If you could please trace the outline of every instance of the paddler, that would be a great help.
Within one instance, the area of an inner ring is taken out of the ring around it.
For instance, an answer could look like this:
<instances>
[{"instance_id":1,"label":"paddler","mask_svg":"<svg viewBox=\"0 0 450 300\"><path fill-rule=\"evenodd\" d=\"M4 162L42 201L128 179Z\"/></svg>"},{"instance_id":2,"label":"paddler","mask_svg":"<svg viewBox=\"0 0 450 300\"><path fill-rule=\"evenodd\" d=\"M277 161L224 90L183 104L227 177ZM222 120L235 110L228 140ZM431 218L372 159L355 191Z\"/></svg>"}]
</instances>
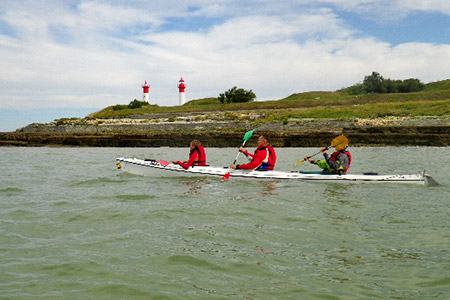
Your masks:
<instances>
[{"instance_id":1,"label":"paddler","mask_svg":"<svg viewBox=\"0 0 450 300\"><path fill-rule=\"evenodd\" d=\"M349 168L351 164L351 155L347 148L349 143L340 143L334 147L336 151L330 156L327 153L328 147L325 147L320 150L324 157L326 159L322 161L318 161L312 160L310 156L305 157L305 160L308 160L311 164L315 164L322 168L324 173L328 173L345 174Z\"/></svg>"},{"instance_id":2,"label":"paddler","mask_svg":"<svg viewBox=\"0 0 450 300\"><path fill-rule=\"evenodd\" d=\"M184 162L178 161L172 161L172 163L178 164L184 168L185 169L187 169L192 166L206 166L206 153L204 148L199 140L192 140L190 143L190 147L189 160Z\"/></svg>"},{"instance_id":3,"label":"paddler","mask_svg":"<svg viewBox=\"0 0 450 300\"><path fill-rule=\"evenodd\" d=\"M229 168L238 169L255 169L258 171L262 171L273 170L275 166L276 160L276 153L274 149L270 144L270 140L268 136L261 135L258 139L257 144L258 146L253 154L249 153L246 149L241 146L238 150L248 157L252 157L251 163L238 165L232 164Z\"/></svg>"}]
</instances>

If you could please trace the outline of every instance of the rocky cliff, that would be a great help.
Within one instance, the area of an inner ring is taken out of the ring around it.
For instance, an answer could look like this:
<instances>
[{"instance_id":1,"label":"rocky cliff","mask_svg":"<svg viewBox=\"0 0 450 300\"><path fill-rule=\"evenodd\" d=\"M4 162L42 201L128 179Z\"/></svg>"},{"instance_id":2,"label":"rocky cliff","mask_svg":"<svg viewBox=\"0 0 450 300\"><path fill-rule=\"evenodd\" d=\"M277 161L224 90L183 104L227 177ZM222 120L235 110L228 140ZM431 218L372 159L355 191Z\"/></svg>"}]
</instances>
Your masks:
<instances>
[{"instance_id":1,"label":"rocky cliff","mask_svg":"<svg viewBox=\"0 0 450 300\"><path fill-rule=\"evenodd\" d=\"M270 135L274 146L281 147L319 147L328 144L336 135L343 134L347 136L353 146L369 145L374 146L394 145L423 146L450 146L450 117L406 118L360 119L351 120L317 119L301 119L287 120L281 123L269 123L255 122L250 115L245 118L213 118L198 114L170 114L142 118L118 119L78 119L60 120L47 124L32 124L14 132L0 133L0 146L81 146L104 147L157 147L161 146L178 147L186 147L191 139L200 139L204 145L210 147L235 147L242 143L243 134L250 129L258 129L255 134L262 133ZM254 146L256 139L251 139L247 145Z\"/></svg>"}]
</instances>

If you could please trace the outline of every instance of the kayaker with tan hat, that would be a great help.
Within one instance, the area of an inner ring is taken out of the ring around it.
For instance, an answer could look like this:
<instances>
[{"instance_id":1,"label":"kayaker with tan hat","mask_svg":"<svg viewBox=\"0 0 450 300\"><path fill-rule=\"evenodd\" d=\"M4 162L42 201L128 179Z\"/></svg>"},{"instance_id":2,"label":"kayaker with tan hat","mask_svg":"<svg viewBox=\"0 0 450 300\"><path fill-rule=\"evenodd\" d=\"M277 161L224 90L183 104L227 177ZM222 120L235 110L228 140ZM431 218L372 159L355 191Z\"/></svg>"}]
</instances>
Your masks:
<instances>
[{"instance_id":1,"label":"kayaker with tan hat","mask_svg":"<svg viewBox=\"0 0 450 300\"><path fill-rule=\"evenodd\" d=\"M324 157L326 159L322 161L315 161L311 159L308 155L304 160L306 160L313 164L315 164L322 168L324 172L327 172L339 174L345 174L349 168L351 164L351 153L347 150L348 146L348 140L344 137L346 139L339 143L331 143L336 145L334 147L336 151L329 156L327 152L329 147L325 147L320 150Z\"/></svg>"}]
</instances>

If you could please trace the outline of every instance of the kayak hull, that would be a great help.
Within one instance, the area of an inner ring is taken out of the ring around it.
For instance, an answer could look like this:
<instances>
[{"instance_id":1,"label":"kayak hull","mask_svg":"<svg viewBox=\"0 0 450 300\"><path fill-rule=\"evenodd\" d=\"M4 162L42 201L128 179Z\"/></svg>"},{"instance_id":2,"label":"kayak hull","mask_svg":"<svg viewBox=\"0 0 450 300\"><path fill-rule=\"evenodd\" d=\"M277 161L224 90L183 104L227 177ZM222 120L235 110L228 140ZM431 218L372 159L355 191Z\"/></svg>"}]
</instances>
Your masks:
<instances>
[{"instance_id":1,"label":"kayak hull","mask_svg":"<svg viewBox=\"0 0 450 300\"><path fill-rule=\"evenodd\" d=\"M295 171L288 172L286 171L267 171L239 170L231 169L226 167L198 166L192 167L185 169L177 164L170 163L165 161L151 160L146 160L135 158L126 158L122 157L116 159L118 168L126 172L138 175L157 177L194 176L213 176L222 178L225 174L229 173L231 178L265 179L294 180L324 182L372 182L401 183L416 184L427 185L432 178L424 173L420 174L400 175L357 174L338 174L308 173L303 173Z\"/></svg>"}]
</instances>

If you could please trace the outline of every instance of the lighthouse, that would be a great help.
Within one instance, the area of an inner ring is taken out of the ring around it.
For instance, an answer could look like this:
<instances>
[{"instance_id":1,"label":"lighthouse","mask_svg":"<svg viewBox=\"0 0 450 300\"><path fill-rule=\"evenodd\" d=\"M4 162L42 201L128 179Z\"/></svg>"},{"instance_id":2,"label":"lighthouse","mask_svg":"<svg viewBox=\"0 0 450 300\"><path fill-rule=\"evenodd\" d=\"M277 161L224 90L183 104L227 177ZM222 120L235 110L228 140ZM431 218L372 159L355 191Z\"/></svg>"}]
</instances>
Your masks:
<instances>
[{"instance_id":1,"label":"lighthouse","mask_svg":"<svg viewBox=\"0 0 450 300\"><path fill-rule=\"evenodd\" d=\"M182 77L181 78L179 81L178 87L179 91L179 104L180 106L184 104L185 102L185 87L186 89L185 83Z\"/></svg>"},{"instance_id":2,"label":"lighthouse","mask_svg":"<svg viewBox=\"0 0 450 300\"><path fill-rule=\"evenodd\" d=\"M148 82L146 80L145 82L142 86L143 90L143 101L149 103L149 91L150 85L146 83Z\"/></svg>"}]
</instances>

